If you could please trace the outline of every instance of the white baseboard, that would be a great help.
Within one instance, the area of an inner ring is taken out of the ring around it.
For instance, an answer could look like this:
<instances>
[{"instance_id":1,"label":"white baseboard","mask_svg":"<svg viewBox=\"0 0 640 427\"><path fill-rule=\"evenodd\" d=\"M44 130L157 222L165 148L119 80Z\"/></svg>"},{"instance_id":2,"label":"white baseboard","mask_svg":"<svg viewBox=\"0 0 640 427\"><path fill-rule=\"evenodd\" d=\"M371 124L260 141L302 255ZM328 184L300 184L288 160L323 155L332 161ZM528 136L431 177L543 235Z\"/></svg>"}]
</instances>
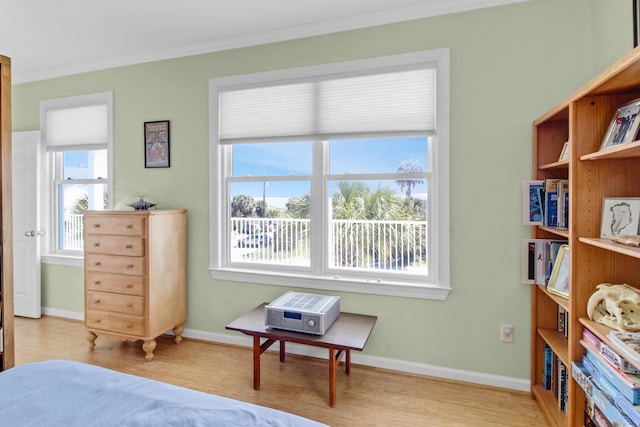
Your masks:
<instances>
[{"instance_id":1,"label":"white baseboard","mask_svg":"<svg viewBox=\"0 0 640 427\"><path fill-rule=\"evenodd\" d=\"M471 383L509 389L526 392L530 391L530 381L523 379L436 366L413 362L367 355L359 352L352 352L351 363L397 371ZM185 329L182 336L204 341L249 347L253 345L252 338L248 336L209 332L191 329ZM327 351L324 349L292 343L287 343L287 352L294 354L327 359ZM72 312L62 310L43 308L43 314L77 320L84 320L84 313Z\"/></svg>"}]
</instances>

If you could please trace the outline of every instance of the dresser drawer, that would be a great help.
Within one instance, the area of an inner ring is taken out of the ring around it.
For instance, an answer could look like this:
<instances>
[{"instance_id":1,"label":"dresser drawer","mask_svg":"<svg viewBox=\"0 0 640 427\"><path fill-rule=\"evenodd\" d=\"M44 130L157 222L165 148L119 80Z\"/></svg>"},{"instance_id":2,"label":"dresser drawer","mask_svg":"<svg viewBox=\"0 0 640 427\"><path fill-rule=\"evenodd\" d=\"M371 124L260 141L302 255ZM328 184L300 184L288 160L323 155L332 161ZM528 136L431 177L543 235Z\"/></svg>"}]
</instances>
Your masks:
<instances>
[{"instance_id":1,"label":"dresser drawer","mask_svg":"<svg viewBox=\"0 0 640 427\"><path fill-rule=\"evenodd\" d=\"M144 324L144 319L143 317L92 310L86 310L85 323L86 327L104 330L110 332L117 332L134 335L145 335Z\"/></svg>"},{"instance_id":2,"label":"dresser drawer","mask_svg":"<svg viewBox=\"0 0 640 427\"><path fill-rule=\"evenodd\" d=\"M97 271L101 272L143 276L144 272L144 258L138 257L133 257L109 255L85 253L85 268L89 271Z\"/></svg>"},{"instance_id":3,"label":"dresser drawer","mask_svg":"<svg viewBox=\"0 0 640 427\"><path fill-rule=\"evenodd\" d=\"M107 234L136 236L143 235L144 231L145 218L138 216L120 216L86 215L85 218L85 227L86 235L97 234Z\"/></svg>"},{"instance_id":4,"label":"dresser drawer","mask_svg":"<svg viewBox=\"0 0 640 427\"><path fill-rule=\"evenodd\" d=\"M85 303L88 309L95 310L102 310L134 315L144 315L144 297L138 296L109 293L103 292L87 291Z\"/></svg>"},{"instance_id":5,"label":"dresser drawer","mask_svg":"<svg viewBox=\"0 0 640 427\"><path fill-rule=\"evenodd\" d=\"M88 271L86 274L86 290L110 292L123 294L144 296L144 277L105 273L93 271Z\"/></svg>"},{"instance_id":6,"label":"dresser drawer","mask_svg":"<svg viewBox=\"0 0 640 427\"><path fill-rule=\"evenodd\" d=\"M89 234L85 236L85 244L86 252L128 256L144 256L144 240L142 237L134 236L124 236L96 235Z\"/></svg>"}]
</instances>

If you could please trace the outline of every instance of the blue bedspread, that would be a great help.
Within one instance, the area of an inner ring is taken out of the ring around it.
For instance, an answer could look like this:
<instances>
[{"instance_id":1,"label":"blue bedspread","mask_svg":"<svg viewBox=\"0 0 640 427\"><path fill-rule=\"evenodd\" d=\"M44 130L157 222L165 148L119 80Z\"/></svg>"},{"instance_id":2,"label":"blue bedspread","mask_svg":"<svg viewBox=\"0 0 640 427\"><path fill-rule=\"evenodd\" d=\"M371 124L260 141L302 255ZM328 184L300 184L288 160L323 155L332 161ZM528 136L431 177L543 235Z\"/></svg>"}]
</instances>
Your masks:
<instances>
[{"instance_id":1,"label":"blue bedspread","mask_svg":"<svg viewBox=\"0 0 640 427\"><path fill-rule=\"evenodd\" d=\"M324 425L299 416L268 408L135 376L91 365L70 361L55 360L17 366L0 373L0 425L7 427L48 426L64 427L77 426L248 426L284 426L319 427Z\"/></svg>"}]
</instances>

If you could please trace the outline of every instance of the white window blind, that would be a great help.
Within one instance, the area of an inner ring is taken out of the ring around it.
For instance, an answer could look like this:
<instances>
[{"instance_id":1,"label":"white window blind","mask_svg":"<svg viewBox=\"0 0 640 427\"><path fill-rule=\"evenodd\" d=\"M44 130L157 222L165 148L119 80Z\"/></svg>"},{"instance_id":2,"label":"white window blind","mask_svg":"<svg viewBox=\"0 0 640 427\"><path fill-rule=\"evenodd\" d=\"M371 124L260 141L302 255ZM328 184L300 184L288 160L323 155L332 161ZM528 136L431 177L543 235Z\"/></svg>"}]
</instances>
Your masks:
<instances>
[{"instance_id":1,"label":"white window blind","mask_svg":"<svg viewBox=\"0 0 640 427\"><path fill-rule=\"evenodd\" d=\"M112 119L111 115L112 93L97 94L67 98L63 100L52 100L43 102L42 116L41 116L44 140L48 151L61 151L79 149L95 149L106 148L112 136Z\"/></svg>"},{"instance_id":2,"label":"white window blind","mask_svg":"<svg viewBox=\"0 0 640 427\"><path fill-rule=\"evenodd\" d=\"M335 139L362 135L410 132L434 132L436 122L435 105L436 69L424 64L418 69L379 70L363 75L344 74L328 76L321 79L299 80L277 84L271 82L265 87L225 88L219 94L219 131L220 143L229 144L237 141L266 140Z\"/></svg>"}]
</instances>

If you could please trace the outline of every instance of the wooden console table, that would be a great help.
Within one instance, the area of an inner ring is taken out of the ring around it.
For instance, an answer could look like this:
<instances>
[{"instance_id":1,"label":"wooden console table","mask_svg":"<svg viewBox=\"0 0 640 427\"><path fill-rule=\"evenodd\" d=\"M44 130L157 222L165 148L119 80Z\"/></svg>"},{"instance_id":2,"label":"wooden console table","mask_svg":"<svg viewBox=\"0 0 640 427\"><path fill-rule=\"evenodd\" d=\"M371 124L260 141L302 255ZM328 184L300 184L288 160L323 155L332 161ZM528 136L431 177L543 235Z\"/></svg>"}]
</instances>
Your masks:
<instances>
[{"instance_id":1,"label":"wooden console table","mask_svg":"<svg viewBox=\"0 0 640 427\"><path fill-rule=\"evenodd\" d=\"M370 335L377 320L377 316L372 316L347 313L340 313L339 317L324 335L316 335L276 329L265 326L265 306L269 303L263 303L227 325L226 329L238 331L253 337L253 356L254 390L260 390L260 356L276 341L280 342L279 356L281 362L285 362L285 342L291 342L329 349L329 405L334 408L336 399L336 369L343 355L346 355L345 362L345 371L348 376L350 369L350 350L362 351ZM262 338L267 339L261 344Z\"/></svg>"}]
</instances>

